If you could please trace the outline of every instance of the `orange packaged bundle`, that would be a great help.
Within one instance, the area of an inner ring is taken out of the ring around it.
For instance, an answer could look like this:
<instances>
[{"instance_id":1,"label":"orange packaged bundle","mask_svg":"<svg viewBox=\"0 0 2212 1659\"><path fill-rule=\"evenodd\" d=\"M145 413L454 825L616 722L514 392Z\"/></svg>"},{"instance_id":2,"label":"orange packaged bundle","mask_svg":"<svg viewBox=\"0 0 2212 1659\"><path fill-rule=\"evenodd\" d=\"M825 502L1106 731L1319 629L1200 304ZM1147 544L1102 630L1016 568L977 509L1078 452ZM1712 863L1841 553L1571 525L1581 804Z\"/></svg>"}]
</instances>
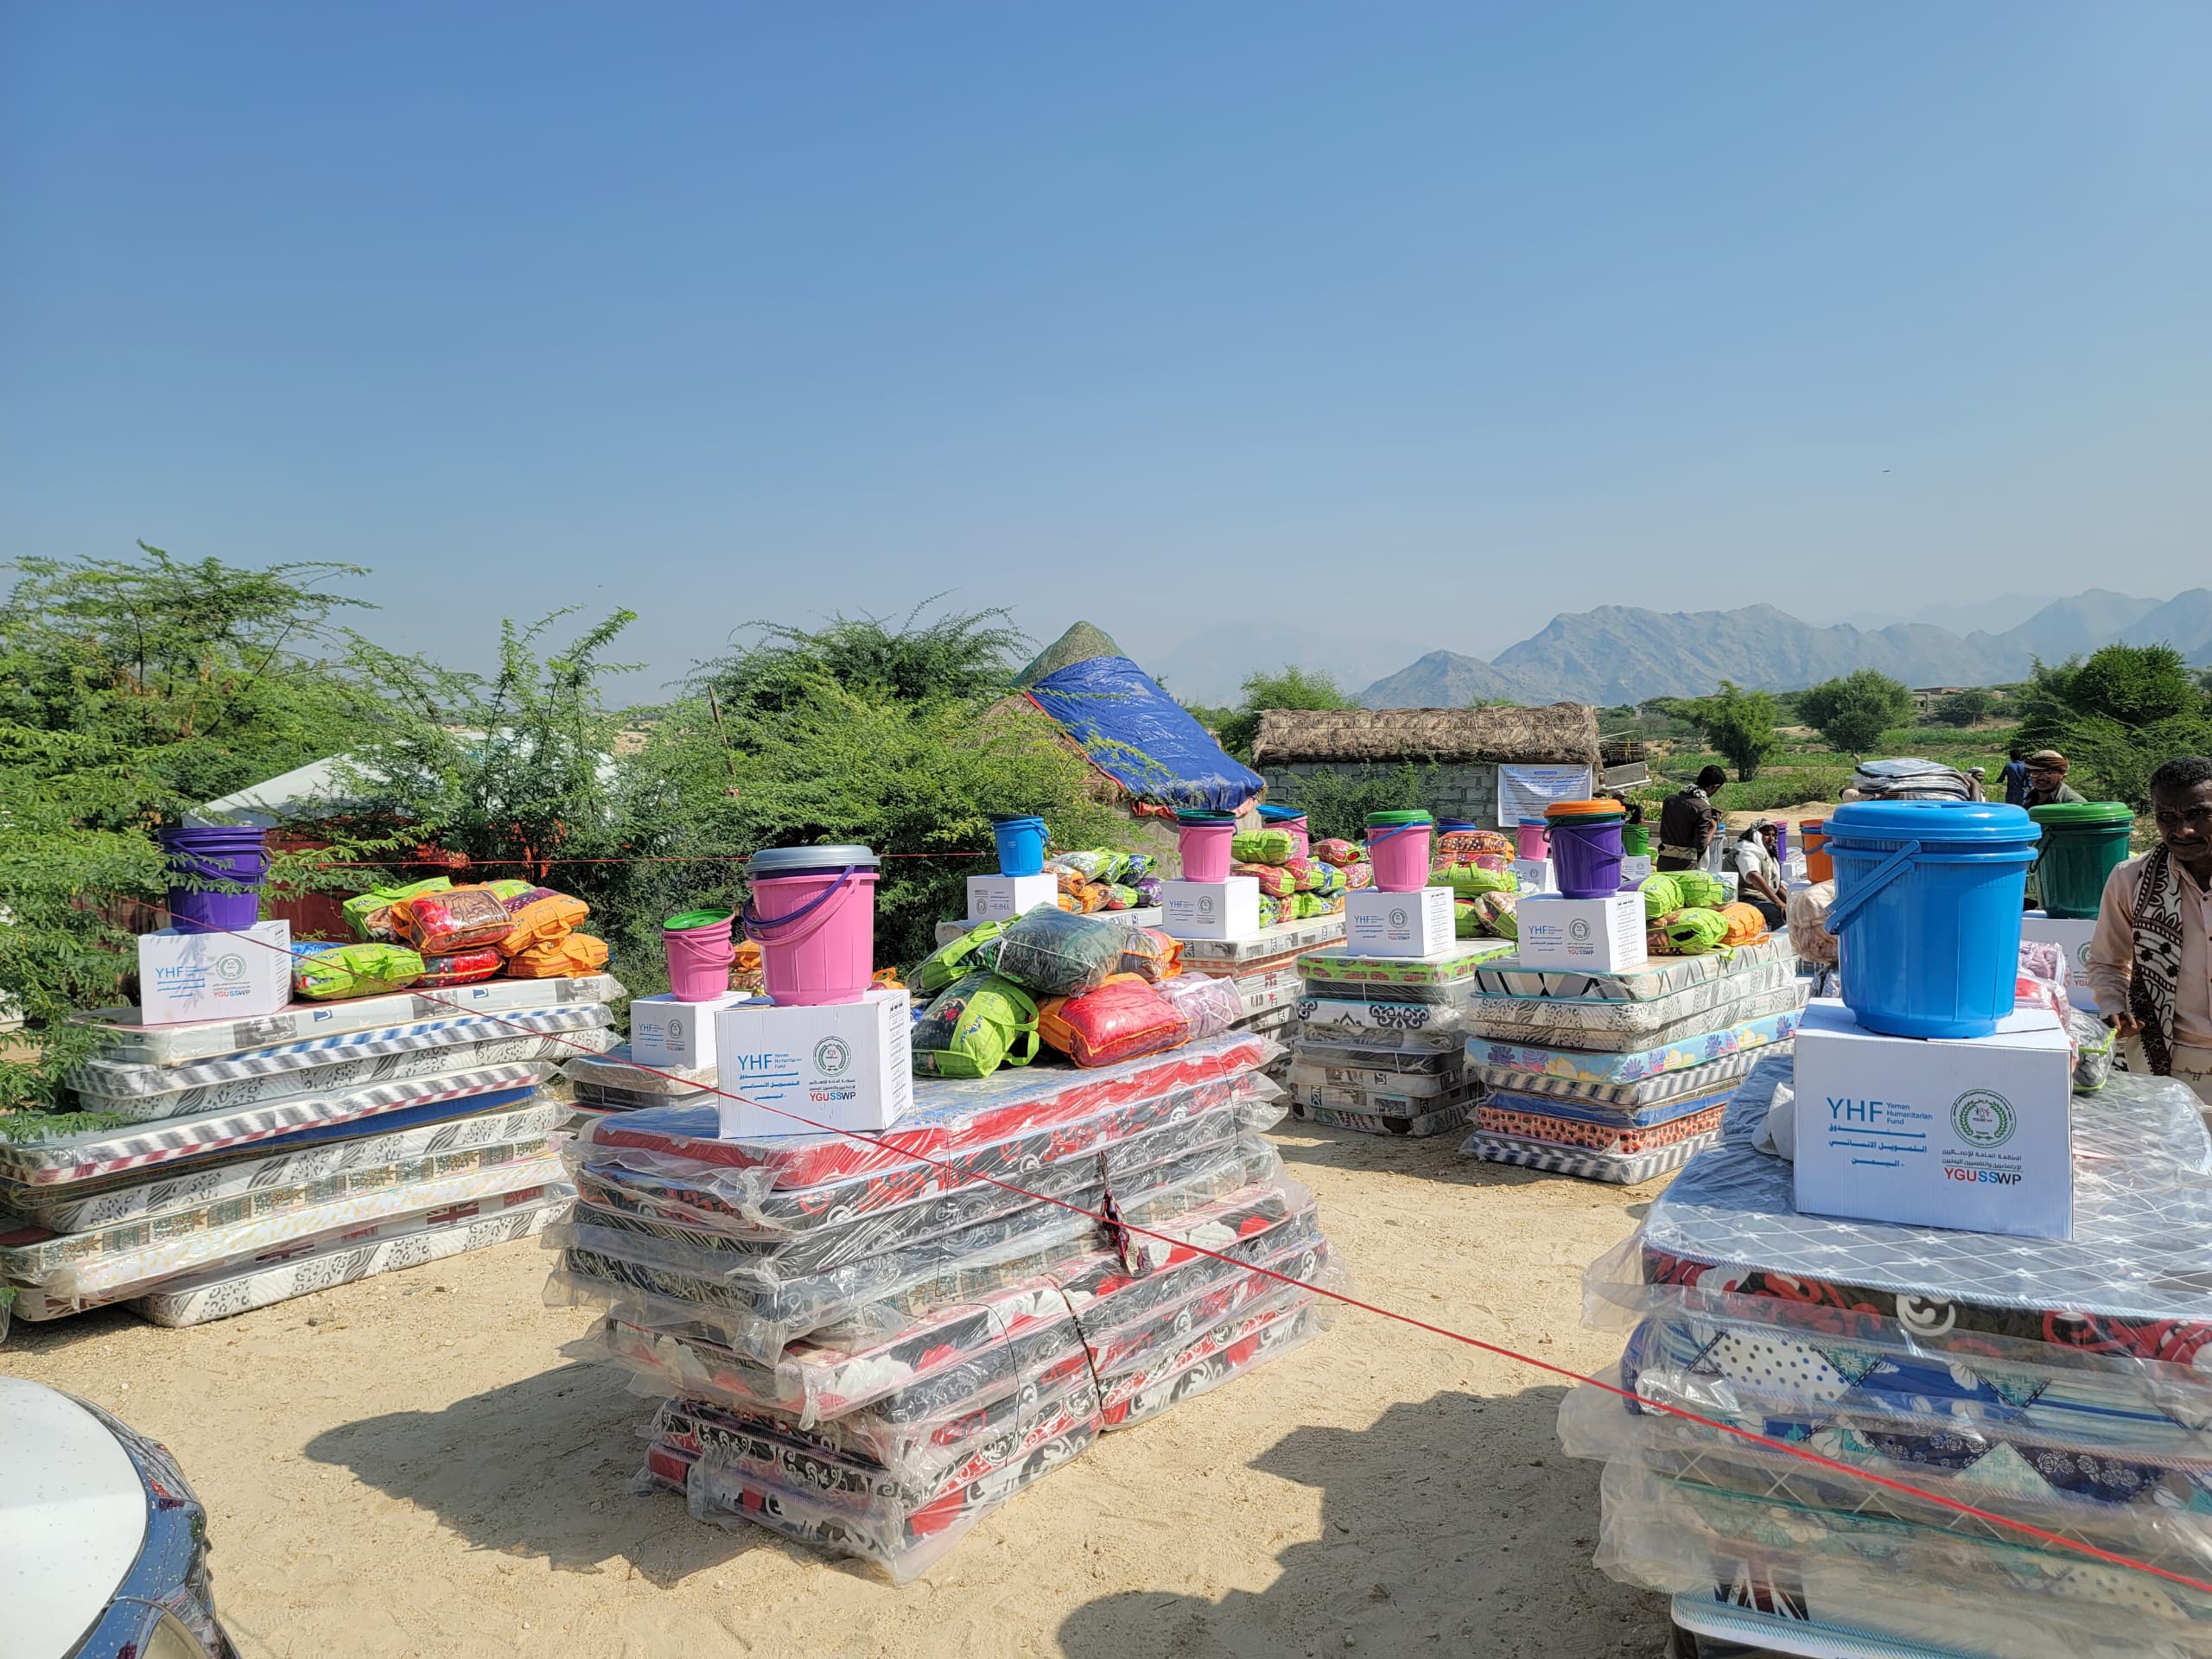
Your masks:
<instances>
[{"instance_id":1,"label":"orange packaged bundle","mask_svg":"<svg viewBox=\"0 0 2212 1659\"><path fill-rule=\"evenodd\" d=\"M1436 840L1435 853L1440 862L1445 858L1470 859L1481 855L1495 855L1510 861L1516 855L1516 847L1513 839L1498 831L1482 830L1449 831L1440 834Z\"/></svg>"},{"instance_id":2,"label":"orange packaged bundle","mask_svg":"<svg viewBox=\"0 0 2212 1659\"><path fill-rule=\"evenodd\" d=\"M461 887L397 900L391 906L391 925L397 938L425 957L454 955L480 946L499 944L513 925L502 899L485 885Z\"/></svg>"},{"instance_id":3,"label":"orange packaged bundle","mask_svg":"<svg viewBox=\"0 0 2212 1659\"><path fill-rule=\"evenodd\" d=\"M1071 913L1091 914L1108 908L1110 895L1107 884L1085 881L1079 879L1071 885L1063 883L1058 900L1059 909Z\"/></svg>"},{"instance_id":4,"label":"orange packaged bundle","mask_svg":"<svg viewBox=\"0 0 2212 1659\"><path fill-rule=\"evenodd\" d=\"M1039 1005L1038 1030L1043 1040L1085 1068L1106 1066L1180 1046L1189 1036L1188 1025L1181 1013L1154 988L1134 974L1116 974L1098 987L1077 996L1052 998Z\"/></svg>"},{"instance_id":5,"label":"orange packaged bundle","mask_svg":"<svg viewBox=\"0 0 2212 1659\"><path fill-rule=\"evenodd\" d=\"M736 944L731 972L731 989L760 995L765 992L765 980L760 947L750 940L740 940Z\"/></svg>"},{"instance_id":6,"label":"orange packaged bundle","mask_svg":"<svg viewBox=\"0 0 2212 1659\"><path fill-rule=\"evenodd\" d=\"M535 944L554 942L569 932L589 915L589 906L577 898L541 887L531 887L502 900L512 925L497 944L501 954L510 957Z\"/></svg>"},{"instance_id":7,"label":"orange packaged bundle","mask_svg":"<svg viewBox=\"0 0 2212 1659\"><path fill-rule=\"evenodd\" d=\"M529 946L507 960L507 973L511 977L529 978L574 977L598 972L608 961L609 949L603 940L590 935L571 932L554 940Z\"/></svg>"},{"instance_id":8,"label":"orange packaged bundle","mask_svg":"<svg viewBox=\"0 0 2212 1659\"><path fill-rule=\"evenodd\" d=\"M1723 944L1731 947L1747 945L1758 943L1767 938L1768 927L1764 918L1759 911L1747 903L1733 902L1724 906L1719 913L1728 925Z\"/></svg>"}]
</instances>

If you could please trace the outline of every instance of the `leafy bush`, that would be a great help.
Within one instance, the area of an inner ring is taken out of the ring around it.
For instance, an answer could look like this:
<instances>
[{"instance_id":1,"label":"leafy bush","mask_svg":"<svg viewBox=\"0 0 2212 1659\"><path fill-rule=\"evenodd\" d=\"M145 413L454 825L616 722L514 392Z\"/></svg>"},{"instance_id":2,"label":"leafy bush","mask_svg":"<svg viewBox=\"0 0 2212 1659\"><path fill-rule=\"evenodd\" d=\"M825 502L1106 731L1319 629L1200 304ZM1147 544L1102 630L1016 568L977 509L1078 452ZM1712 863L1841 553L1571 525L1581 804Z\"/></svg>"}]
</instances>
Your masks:
<instances>
[{"instance_id":1,"label":"leafy bush","mask_svg":"<svg viewBox=\"0 0 2212 1659\"><path fill-rule=\"evenodd\" d=\"M1800 718L1817 729L1837 751L1856 757L1864 755L1879 741L1885 730L1904 721L1912 711L1910 690L1901 683L1872 669L1862 669L1847 676L1824 682L1802 693L1796 700Z\"/></svg>"},{"instance_id":2,"label":"leafy bush","mask_svg":"<svg viewBox=\"0 0 2212 1659\"><path fill-rule=\"evenodd\" d=\"M1283 804L1297 806L1306 811L1313 839L1334 837L1357 841L1363 835L1366 817L1371 812L1425 809L1443 817L1439 796L1443 777L1438 766L1407 763L1393 767L1333 767L1319 769L1289 779L1283 791L1269 791Z\"/></svg>"},{"instance_id":3,"label":"leafy bush","mask_svg":"<svg viewBox=\"0 0 2212 1659\"><path fill-rule=\"evenodd\" d=\"M2168 647L2112 645L2092 654L2086 661L2070 658L2056 667L2037 663L2019 698L2024 717L2018 740L2026 748L2056 747L2074 764L2069 783L2087 797L2125 801L2139 811L2148 810L2147 779L2158 765L2177 755L2212 753L2212 699L2196 684L2179 653Z\"/></svg>"},{"instance_id":4,"label":"leafy bush","mask_svg":"<svg viewBox=\"0 0 2212 1659\"><path fill-rule=\"evenodd\" d=\"M1744 782L1756 778L1761 763L1779 746L1774 728L1777 705L1772 693L1745 690L1724 679L1719 694L1697 700L1688 708L1711 747L1729 760Z\"/></svg>"},{"instance_id":5,"label":"leafy bush","mask_svg":"<svg viewBox=\"0 0 2212 1659\"><path fill-rule=\"evenodd\" d=\"M1255 672L1244 680L1241 703L1220 719L1215 728L1217 740L1233 758L1249 763L1262 712L1268 709L1321 710L1357 708L1357 700L1343 690L1332 676L1286 664L1279 673Z\"/></svg>"}]
</instances>

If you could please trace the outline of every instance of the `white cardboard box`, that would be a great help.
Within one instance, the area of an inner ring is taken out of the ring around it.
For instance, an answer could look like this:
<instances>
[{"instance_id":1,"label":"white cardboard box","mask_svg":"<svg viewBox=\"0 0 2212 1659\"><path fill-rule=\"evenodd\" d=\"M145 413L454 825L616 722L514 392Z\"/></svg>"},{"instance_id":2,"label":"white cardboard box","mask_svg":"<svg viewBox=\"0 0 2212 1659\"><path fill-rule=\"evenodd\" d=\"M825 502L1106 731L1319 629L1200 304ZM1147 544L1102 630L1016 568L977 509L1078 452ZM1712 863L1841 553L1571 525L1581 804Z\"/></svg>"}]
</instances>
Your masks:
<instances>
[{"instance_id":1,"label":"white cardboard box","mask_svg":"<svg viewBox=\"0 0 2212 1659\"><path fill-rule=\"evenodd\" d=\"M749 999L747 993L732 992L709 1001L685 1001L668 994L633 999L629 1006L631 1059L636 1064L651 1067L702 1069L716 1065L715 1017L721 1010Z\"/></svg>"},{"instance_id":2,"label":"white cardboard box","mask_svg":"<svg viewBox=\"0 0 2212 1659\"><path fill-rule=\"evenodd\" d=\"M910 993L904 989L873 989L858 1002L820 1007L779 1007L758 1000L724 1008L715 1016L721 1135L726 1139L816 1134L827 1130L877 1131L890 1127L913 1106L910 1051L912 1014Z\"/></svg>"},{"instance_id":3,"label":"white cardboard box","mask_svg":"<svg viewBox=\"0 0 2212 1659\"><path fill-rule=\"evenodd\" d=\"M1888 1037L1865 1030L1840 1001L1821 998L1809 1003L1795 1043L1796 1198L1798 1210L1814 1214L2035 1237L2067 1238L2072 1235L2071 1065L2067 1038L2046 1009L2025 1009L2004 1021L1992 1038L1958 1041Z\"/></svg>"},{"instance_id":4,"label":"white cardboard box","mask_svg":"<svg viewBox=\"0 0 2212 1659\"><path fill-rule=\"evenodd\" d=\"M968 919L974 921L1011 920L1039 906L1053 907L1058 902L1058 879L1047 873L1029 876L977 875L967 879Z\"/></svg>"},{"instance_id":5,"label":"white cardboard box","mask_svg":"<svg viewBox=\"0 0 2212 1659\"><path fill-rule=\"evenodd\" d=\"M1556 890L1552 862L1549 859L1529 860L1517 858L1510 864L1511 872L1519 881L1521 892L1524 894L1551 893Z\"/></svg>"},{"instance_id":6,"label":"white cardboard box","mask_svg":"<svg viewBox=\"0 0 2212 1659\"><path fill-rule=\"evenodd\" d=\"M1169 880L1163 883L1164 932L1175 938L1217 941L1248 938L1260 932L1258 880L1249 876L1232 876L1219 883Z\"/></svg>"},{"instance_id":7,"label":"white cardboard box","mask_svg":"<svg viewBox=\"0 0 2212 1659\"><path fill-rule=\"evenodd\" d=\"M1345 945L1355 955L1418 958L1439 956L1451 948L1454 942L1453 893L1449 887L1428 887L1412 892L1392 893L1364 888L1346 893Z\"/></svg>"},{"instance_id":8,"label":"white cardboard box","mask_svg":"<svg viewBox=\"0 0 2212 1659\"><path fill-rule=\"evenodd\" d=\"M2041 911L2028 912L2023 918L2022 938L2026 941L2056 944L2065 959L2064 986L2071 1006L2099 1016L2102 1014L2088 977L2091 940L2097 923L2092 918L2052 918Z\"/></svg>"},{"instance_id":9,"label":"white cardboard box","mask_svg":"<svg viewBox=\"0 0 2212 1659\"><path fill-rule=\"evenodd\" d=\"M143 1024L162 1025L221 1019L254 1018L276 1014L291 1001L293 960L289 922L274 919L237 932L185 932L171 928L138 937L138 957Z\"/></svg>"},{"instance_id":10,"label":"white cardboard box","mask_svg":"<svg viewBox=\"0 0 2212 1659\"><path fill-rule=\"evenodd\" d=\"M1620 874L1622 890L1625 891L1637 887L1654 873L1654 860L1650 855L1624 855L1622 861Z\"/></svg>"},{"instance_id":11,"label":"white cardboard box","mask_svg":"<svg viewBox=\"0 0 2212 1659\"><path fill-rule=\"evenodd\" d=\"M1516 909L1519 961L1528 967L1572 967L1596 972L1620 972L1643 968L1648 963L1645 910L1641 894L1628 892L1596 899L1569 899L1548 893L1524 897Z\"/></svg>"}]
</instances>

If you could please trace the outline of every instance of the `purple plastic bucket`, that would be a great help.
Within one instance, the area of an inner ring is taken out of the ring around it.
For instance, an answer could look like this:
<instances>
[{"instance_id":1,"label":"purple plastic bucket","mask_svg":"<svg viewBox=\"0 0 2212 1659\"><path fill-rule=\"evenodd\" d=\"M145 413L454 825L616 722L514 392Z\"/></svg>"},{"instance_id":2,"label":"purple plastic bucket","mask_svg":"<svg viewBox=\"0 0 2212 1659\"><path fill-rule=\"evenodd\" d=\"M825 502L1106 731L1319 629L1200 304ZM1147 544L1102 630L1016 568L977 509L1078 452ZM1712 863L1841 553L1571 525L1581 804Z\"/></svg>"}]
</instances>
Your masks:
<instances>
[{"instance_id":1,"label":"purple plastic bucket","mask_svg":"<svg viewBox=\"0 0 2212 1659\"><path fill-rule=\"evenodd\" d=\"M1619 891L1623 854L1621 819L1580 824L1554 823L1548 827L1555 884L1561 897L1572 899L1607 898Z\"/></svg>"},{"instance_id":2,"label":"purple plastic bucket","mask_svg":"<svg viewBox=\"0 0 2212 1659\"><path fill-rule=\"evenodd\" d=\"M264 830L256 826L183 826L162 829L158 836L168 859L171 880L166 902L172 926L188 931L241 931L253 927L259 919L259 890L268 867ZM200 884L210 882L229 882L245 889L238 892L212 892Z\"/></svg>"}]
</instances>

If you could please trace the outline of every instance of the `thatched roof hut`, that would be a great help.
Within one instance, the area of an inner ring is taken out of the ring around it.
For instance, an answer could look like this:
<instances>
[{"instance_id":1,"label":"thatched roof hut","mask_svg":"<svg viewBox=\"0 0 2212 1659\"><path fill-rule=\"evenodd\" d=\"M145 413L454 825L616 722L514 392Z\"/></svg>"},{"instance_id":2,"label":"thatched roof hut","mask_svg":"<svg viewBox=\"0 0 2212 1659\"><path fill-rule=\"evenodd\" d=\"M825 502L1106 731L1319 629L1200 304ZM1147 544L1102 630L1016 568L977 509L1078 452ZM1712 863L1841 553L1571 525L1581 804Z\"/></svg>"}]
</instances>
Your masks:
<instances>
[{"instance_id":1,"label":"thatched roof hut","mask_svg":"<svg viewBox=\"0 0 2212 1659\"><path fill-rule=\"evenodd\" d=\"M1291 766L1414 762L1597 766L1599 758L1597 709L1588 704L1561 702L1539 707L1263 711L1253 748L1254 765L1263 769Z\"/></svg>"}]
</instances>

